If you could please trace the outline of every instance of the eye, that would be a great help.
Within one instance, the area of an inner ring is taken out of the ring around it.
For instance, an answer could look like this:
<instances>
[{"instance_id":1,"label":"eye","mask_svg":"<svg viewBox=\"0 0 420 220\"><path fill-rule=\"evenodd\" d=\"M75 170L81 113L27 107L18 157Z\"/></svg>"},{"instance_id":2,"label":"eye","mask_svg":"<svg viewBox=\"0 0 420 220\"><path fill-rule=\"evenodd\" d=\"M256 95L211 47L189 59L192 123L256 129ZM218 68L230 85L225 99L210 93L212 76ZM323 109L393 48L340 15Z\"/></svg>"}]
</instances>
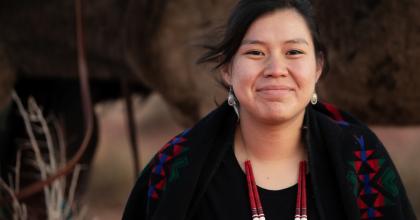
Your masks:
<instances>
[{"instance_id":1,"label":"eye","mask_svg":"<svg viewBox=\"0 0 420 220\"><path fill-rule=\"evenodd\" d=\"M262 56L265 54L263 52L256 50L252 50L248 51L244 54L255 56Z\"/></svg>"},{"instance_id":2,"label":"eye","mask_svg":"<svg viewBox=\"0 0 420 220\"><path fill-rule=\"evenodd\" d=\"M291 50L287 51L286 55L296 56L297 55L304 54L304 52L299 50Z\"/></svg>"}]
</instances>

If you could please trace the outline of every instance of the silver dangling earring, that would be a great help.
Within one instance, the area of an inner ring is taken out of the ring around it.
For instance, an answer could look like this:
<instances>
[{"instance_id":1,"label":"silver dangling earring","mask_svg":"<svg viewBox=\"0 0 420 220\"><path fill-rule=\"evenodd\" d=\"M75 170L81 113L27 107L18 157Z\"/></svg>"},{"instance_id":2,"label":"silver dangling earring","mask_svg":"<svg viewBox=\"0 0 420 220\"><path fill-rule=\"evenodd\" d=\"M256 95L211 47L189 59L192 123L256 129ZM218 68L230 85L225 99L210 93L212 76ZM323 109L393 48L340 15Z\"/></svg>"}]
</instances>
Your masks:
<instances>
[{"instance_id":1,"label":"silver dangling earring","mask_svg":"<svg viewBox=\"0 0 420 220\"><path fill-rule=\"evenodd\" d=\"M236 114L238 118L238 121L240 117L239 114L239 103L234 93L232 86L229 87L228 98L228 104L233 107Z\"/></svg>"},{"instance_id":2,"label":"silver dangling earring","mask_svg":"<svg viewBox=\"0 0 420 220\"><path fill-rule=\"evenodd\" d=\"M316 105L318 101L318 96L316 92L314 92L312 96L310 101L312 105Z\"/></svg>"}]
</instances>

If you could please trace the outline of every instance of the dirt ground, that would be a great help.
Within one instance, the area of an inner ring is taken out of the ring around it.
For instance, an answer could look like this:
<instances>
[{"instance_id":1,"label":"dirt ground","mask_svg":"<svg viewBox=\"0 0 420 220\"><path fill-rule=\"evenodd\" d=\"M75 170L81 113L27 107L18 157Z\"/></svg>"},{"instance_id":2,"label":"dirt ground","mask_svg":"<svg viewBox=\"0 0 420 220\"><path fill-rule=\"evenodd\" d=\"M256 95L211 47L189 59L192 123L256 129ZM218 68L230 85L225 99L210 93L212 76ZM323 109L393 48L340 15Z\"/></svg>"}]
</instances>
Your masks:
<instances>
[{"instance_id":1,"label":"dirt ground","mask_svg":"<svg viewBox=\"0 0 420 220\"><path fill-rule=\"evenodd\" d=\"M126 120L124 105L121 101L103 104L95 108L98 114L101 132L98 150L94 160L91 178L84 201L88 209L87 219L104 220L110 220L121 219L125 202L134 183L134 174L131 153L128 143ZM416 186L420 185L420 160L416 157L420 156L420 127L372 127L375 132L384 143L395 163L406 186L412 205L420 217L420 189ZM153 154L171 138L183 129L177 125L170 116L170 111L158 95L152 95L147 101L136 99L136 120L142 165L146 164Z\"/></svg>"}]
</instances>

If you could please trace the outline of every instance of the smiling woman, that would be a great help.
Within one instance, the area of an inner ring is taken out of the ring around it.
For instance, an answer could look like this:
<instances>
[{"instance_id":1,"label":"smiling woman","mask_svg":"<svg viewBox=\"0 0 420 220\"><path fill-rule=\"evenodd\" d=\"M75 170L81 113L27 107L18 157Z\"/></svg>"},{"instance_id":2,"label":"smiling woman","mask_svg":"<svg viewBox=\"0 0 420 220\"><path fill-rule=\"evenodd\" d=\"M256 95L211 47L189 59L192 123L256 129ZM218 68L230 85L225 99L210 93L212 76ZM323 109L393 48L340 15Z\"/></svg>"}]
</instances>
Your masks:
<instances>
[{"instance_id":1,"label":"smiling woman","mask_svg":"<svg viewBox=\"0 0 420 220\"><path fill-rule=\"evenodd\" d=\"M310 31L301 15L295 9L283 9L265 15L254 22L249 28L237 52L230 63L224 66L223 75L227 83L232 86L241 106L240 114L243 121L256 120L261 120L272 123L280 123L290 119L296 119L298 124L302 124L305 106L309 103L310 98L315 91L315 85L322 72L322 57L317 61Z\"/></svg>"},{"instance_id":2,"label":"smiling woman","mask_svg":"<svg viewBox=\"0 0 420 220\"><path fill-rule=\"evenodd\" d=\"M368 128L350 115L326 103L318 103L315 86L319 78L328 70L327 53L319 39L319 35L310 3L306 0L241 0L231 14L223 40L202 57L199 62L216 62L228 91L228 100L190 129L175 137L158 152L143 172L132 192L125 210L123 219L244 219L296 219L301 220L312 219L381 219L385 220L406 219L416 219L398 174L383 145Z\"/></svg>"}]
</instances>

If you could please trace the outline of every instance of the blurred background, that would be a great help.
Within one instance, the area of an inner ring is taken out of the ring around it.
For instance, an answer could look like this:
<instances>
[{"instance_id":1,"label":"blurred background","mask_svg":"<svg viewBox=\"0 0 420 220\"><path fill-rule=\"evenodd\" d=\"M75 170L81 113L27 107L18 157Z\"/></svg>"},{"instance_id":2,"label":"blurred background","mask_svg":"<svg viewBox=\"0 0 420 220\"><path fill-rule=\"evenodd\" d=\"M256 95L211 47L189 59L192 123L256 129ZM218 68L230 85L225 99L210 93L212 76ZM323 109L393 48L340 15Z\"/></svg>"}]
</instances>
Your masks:
<instances>
[{"instance_id":1,"label":"blurred background","mask_svg":"<svg viewBox=\"0 0 420 220\"><path fill-rule=\"evenodd\" d=\"M170 1L136 0L81 0L80 11L81 23L76 23L75 1L40 1L18 0L0 2L0 173L2 180L0 187L0 219L10 219L13 213L18 213L19 219L51 219L68 219L120 219L125 202L137 175L153 154L173 136L193 124L226 98L225 92L217 82L217 71L211 71L211 65L196 65L196 60L204 51L203 47L218 41L220 30L236 0L174 0ZM420 191L417 186L420 182L420 116L420 75L417 67L420 57L420 0L363 0L345 1L323 0L313 2L317 12L323 40L329 50L330 72L318 85L321 100L332 103L353 114L370 125L386 146L400 173L415 211L420 216ZM75 170L42 190L14 201L12 195L18 195L26 187L60 170L77 153L85 138L87 121L82 100L90 97L93 105L93 128L86 149ZM76 33L78 25L82 25L90 89L90 94L80 92L80 80L78 66L78 47Z\"/></svg>"}]
</instances>

